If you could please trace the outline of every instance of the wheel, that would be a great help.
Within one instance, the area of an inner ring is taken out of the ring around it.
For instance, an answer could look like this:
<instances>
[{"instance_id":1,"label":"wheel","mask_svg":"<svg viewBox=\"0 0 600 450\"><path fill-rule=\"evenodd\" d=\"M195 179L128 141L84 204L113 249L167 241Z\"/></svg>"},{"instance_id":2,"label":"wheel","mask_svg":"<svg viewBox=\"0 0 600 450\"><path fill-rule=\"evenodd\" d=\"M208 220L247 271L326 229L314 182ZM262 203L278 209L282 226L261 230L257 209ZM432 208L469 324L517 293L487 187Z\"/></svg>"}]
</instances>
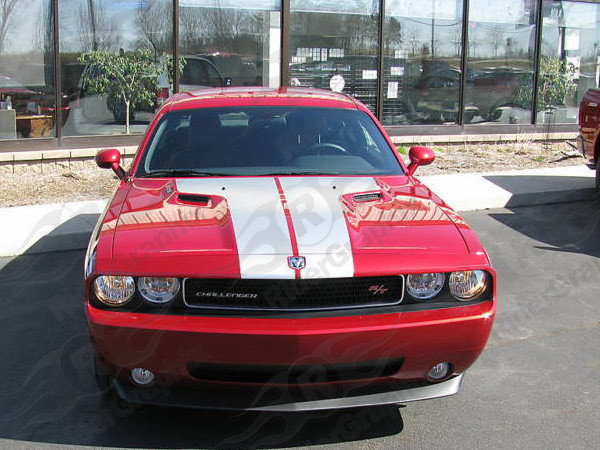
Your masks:
<instances>
[{"instance_id":1,"label":"wheel","mask_svg":"<svg viewBox=\"0 0 600 450\"><path fill-rule=\"evenodd\" d=\"M122 102L117 102L113 107L113 117L115 122L120 123L125 123L126 114L125 110L126 110L125 104ZM132 123L135 117L135 111L130 106L129 118Z\"/></svg>"},{"instance_id":2,"label":"wheel","mask_svg":"<svg viewBox=\"0 0 600 450\"><path fill-rule=\"evenodd\" d=\"M501 118L503 110L499 108L504 105L493 106L485 115L483 115L484 120L488 122L496 122Z\"/></svg>"},{"instance_id":3,"label":"wheel","mask_svg":"<svg viewBox=\"0 0 600 450\"><path fill-rule=\"evenodd\" d=\"M345 149L341 146L336 144L330 143L316 143L309 146L305 149L305 153L310 154L314 154L318 155L327 154L333 155L337 154L346 155L347 153Z\"/></svg>"},{"instance_id":4,"label":"wheel","mask_svg":"<svg viewBox=\"0 0 600 450\"><path fill-rule=\"evenodd\" d=\"M464 114L464 123L468 124L472 123L475 117L476 113L471 111L466 111Z\"/></svg>"}]
</instances>

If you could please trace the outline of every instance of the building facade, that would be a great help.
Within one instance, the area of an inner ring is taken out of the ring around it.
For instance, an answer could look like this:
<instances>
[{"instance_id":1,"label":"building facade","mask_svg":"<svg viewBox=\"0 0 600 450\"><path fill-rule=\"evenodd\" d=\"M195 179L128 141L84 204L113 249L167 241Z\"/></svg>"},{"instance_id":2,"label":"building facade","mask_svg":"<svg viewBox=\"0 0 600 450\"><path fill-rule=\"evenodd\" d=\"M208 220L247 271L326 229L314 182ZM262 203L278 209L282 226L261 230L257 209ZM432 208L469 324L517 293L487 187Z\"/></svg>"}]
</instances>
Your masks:
<instances>
[{"instance_id":1,"label":"building facade","mask_svg":"<svg viewBox=\"0 0 600 450\"><path fill-rule=\"evenodd\" d=\"M136 143L161 101L168 93L212 86L299 86L325 88L351 94L367 105L394 135L434 134L511 133L552 128L558 131L575 130L578 102L589 87L598 87L600 75L600 1L544 0L289 0L39 0L0 0L0 151L10 148L52 148ZM131 135L125 135L123 102L110 95L99 95L90 85L97 69L81 57L94 51L125 55L143 49L168 69L151 88L154 100L138 103L131 112Z\"/></svg>"}]
</instances>

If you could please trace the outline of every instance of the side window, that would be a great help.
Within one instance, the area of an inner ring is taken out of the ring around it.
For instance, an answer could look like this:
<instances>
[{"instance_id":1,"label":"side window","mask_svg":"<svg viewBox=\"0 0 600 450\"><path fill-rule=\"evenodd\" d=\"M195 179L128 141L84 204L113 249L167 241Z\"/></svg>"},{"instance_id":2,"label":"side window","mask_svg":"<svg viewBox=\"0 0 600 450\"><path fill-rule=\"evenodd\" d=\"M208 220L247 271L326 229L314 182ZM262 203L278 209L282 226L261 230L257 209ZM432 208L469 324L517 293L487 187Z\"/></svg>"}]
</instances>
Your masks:
<instances>
[{"instance_id":1,"label":"side window","mask_svg":"<svg viewBox=\"0 0 600 450\"><path fill-rule=\"evenodd\" d=\"M206 71L208 75L208 84L212 87L219 87L223 86L223 82L222 78L220 74L213 65L206 61L203 61Z\"/></svg>"},{"instance_id":2,"label":"side window","mask_svg":"<svg viewBox=\"0 0 600 450\"><path fill-rule=\"evenodd\" d=\"M181 84L195 85L199 85L204 86L209 85L208 78L204 66L205 62L192 59L187 59L185 67L181 79Z\"/></svg>"}]
</instances>

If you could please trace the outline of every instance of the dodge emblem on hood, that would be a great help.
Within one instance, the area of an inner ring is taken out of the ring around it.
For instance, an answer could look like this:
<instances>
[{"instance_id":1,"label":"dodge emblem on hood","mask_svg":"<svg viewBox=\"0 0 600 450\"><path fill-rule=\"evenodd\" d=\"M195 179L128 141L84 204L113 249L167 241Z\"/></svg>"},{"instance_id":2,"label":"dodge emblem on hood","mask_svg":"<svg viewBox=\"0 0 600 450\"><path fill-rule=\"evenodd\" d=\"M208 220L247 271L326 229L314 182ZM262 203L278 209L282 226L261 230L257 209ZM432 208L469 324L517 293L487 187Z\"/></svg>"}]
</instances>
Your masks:
<instances>
[{"instance_id":1,"label":"dodge emblem on hood","mask_svg":"<svg viewBox=\"0 0 600 450\"><path fill-rule=\"evenodd\" d=\"M288 264L291 269L300 270L298 269L303 269L306 265L306 261L305 257L301 256L295 256L293 257L288 257Z\"/></svg>"}]
</instances>

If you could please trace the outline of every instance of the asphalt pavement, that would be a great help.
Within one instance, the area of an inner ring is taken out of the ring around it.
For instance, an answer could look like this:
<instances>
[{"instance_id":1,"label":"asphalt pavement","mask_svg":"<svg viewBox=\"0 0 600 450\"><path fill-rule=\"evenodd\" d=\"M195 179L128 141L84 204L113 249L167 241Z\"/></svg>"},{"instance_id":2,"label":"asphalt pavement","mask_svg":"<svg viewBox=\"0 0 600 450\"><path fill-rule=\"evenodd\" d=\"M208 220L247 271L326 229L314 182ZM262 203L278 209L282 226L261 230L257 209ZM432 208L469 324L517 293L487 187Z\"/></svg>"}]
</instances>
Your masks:
<instances>
[{"instance_id":1,"label":"asphalt pavement","mask_svg":"<svg viewBox=\"0 0 600 450\"><path fill-rule=\"evenodd\" d=\"M82 273L83 251L77 250L0 258L0 356L0 445L7 447L36 447L45 444L139 447L292 447L322 444L339 448L597 448L600 438L600 200L565 204L481 211L463 214L487 247L499 276L499 311L490 341L482 356L466 374L462 392L453 397L409 404L404 408L384 407L329 412L276 414L202 412L153 407L131 408L112 401L106 406L94 386L90 348L85 329L82 298Z\"/></svg>"}]
</instances>

